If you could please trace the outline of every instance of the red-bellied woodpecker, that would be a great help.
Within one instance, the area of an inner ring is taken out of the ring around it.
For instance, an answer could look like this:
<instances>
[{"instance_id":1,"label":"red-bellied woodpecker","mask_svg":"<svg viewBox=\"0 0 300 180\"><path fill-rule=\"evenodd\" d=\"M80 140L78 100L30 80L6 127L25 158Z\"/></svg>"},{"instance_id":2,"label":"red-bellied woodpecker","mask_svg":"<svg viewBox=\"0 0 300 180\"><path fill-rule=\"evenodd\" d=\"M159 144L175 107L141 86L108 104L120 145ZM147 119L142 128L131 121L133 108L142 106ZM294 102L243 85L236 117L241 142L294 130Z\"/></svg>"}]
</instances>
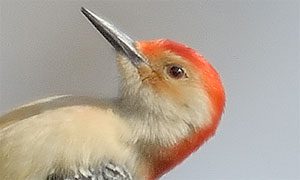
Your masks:
<instances>
[{"instance_id":1,"label":"red-bellied woodpecker","mask_svg":"<svg viewBox=\"0 0 300 180\"><path fill-rule=\"evenodd\" d=\"M121 93L119 98L110 100L100 100L86 97L60 96L45 99L22 106L0 117L0 179L9 180L36 180L47 179L51 180L76 179L91 179L120 180L141 179L150 180L157 179L175 166L196 150L210 137L214 134L223 110L225 99L224 90L219 75L215 70L203 57L187 46L170 40L164 39L145 41L134 41L106 21L98 17L87 9L82 8L82 12L111 44L117 51L117 61L122 80Z\"/></svg>"}]
</instances>

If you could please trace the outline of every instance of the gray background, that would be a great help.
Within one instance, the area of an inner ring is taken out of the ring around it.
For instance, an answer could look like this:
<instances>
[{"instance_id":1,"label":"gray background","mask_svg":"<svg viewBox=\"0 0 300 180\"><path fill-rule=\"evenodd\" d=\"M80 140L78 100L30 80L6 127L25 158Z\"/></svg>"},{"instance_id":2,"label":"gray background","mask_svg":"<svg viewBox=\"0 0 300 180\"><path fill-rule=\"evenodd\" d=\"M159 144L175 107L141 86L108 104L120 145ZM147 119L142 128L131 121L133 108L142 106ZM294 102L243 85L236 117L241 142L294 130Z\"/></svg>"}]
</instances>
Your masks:
<instances>
[{"instance_id":1,"label":"gray background","mask_svg":"<svg viewBox=\"0 0 300 180\"><path fill-rule=\"evenodd\" d=\"M117 95L118 77L112 48L95 30L80 13L80 7L84 6L105 17L136 39L145 39L168 38L185 43L201 52L218 70L223 78L227 94L226 110L216 136L192 156L162 179L176 180L189 179L193 180L204 179L208 180L223 179L237 180L244 179L300 179L299 100L299 2L294 1L150 1L52 1L1 1L1 7L0 109L0 114L16 106L43 97L58 94L70 94L113 97Z\"/></svg>"}]
</instances>

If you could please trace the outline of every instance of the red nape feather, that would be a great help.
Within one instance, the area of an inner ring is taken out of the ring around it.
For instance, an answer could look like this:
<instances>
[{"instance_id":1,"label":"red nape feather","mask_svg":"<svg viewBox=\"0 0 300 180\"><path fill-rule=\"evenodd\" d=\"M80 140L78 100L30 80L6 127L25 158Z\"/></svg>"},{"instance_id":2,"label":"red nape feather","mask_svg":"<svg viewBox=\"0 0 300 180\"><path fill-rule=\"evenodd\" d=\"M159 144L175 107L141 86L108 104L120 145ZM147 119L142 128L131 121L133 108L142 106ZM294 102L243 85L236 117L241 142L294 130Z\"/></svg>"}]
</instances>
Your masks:
<instances>
[{"instance_id":1,"label":"red nape feather","mask_svg":"<svg viewBox=\"0 0 300 180\"><path fill-rule=\"evenodd\" d=\"M137 42L137 47L145 54L149 57L159 56L162 52L168 51L177 55L192 63L194 66L198 68L202 82L210 100L212 106L211 119L211 123L205 127L203 127L189 137L186 138L180 141L178 144L171 148L161 150L161 153L157 153L153 155L154 159L153 168L153 172L151 180L158 178L181 162L192 153L198 149L202 144L212 136L213 136L219 123L223 110L225 103L225 95L223 86L219 76L217 72L205 59L205 58L192 49L184 45L170 40L164 39L159 40L141 41Z\"/></svg>"},{"instance_id":2,"label":"red nape feather","mask_svg":"<svg viewBox=\"0 0 300 180\"><path fill-rule=\"evenodd\" d=\"M219 123L219 120L221 116L221 113L214 113L214 115L212 118L213 123L206 127L193 134L185 139L184 139L179 143L173 147L168 149L163 149L162 152L154 155L153 172L152 177L149 179L153 180L157 179L167 172L173 168L195 151L212 136L213 136Z\"/></svg>"}]
</instances>

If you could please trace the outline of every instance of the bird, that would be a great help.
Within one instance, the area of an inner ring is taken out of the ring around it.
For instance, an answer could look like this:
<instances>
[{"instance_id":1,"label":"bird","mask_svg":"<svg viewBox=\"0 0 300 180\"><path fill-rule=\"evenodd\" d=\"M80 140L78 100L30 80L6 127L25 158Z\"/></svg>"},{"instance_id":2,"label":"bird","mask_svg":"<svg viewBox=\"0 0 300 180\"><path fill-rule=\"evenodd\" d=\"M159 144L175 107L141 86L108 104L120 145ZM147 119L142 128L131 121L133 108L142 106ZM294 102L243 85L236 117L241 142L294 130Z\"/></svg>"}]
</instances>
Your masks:
<instances>
[{"instance_id":1,"label":"bird","mask_svg":"<svg viewBox=\"0 0 300 180\"><path fill-rule=\"evenodd\" d=\"M82 6L81 11L116 51L116 60L121 80L119 97L109 99L68 95L62 95L45 98L16 108L0 116L0 179L7 180L43 180L83 180L87 179L96 180L156 180L168 172L197 150L211 137L215 134L224 110L225 102L225 92L221 78L215 68L201 55L195 50L181 43L167 39L143 40L135 41L119 30L112 24Z\"/></svg>"}]
</instances>

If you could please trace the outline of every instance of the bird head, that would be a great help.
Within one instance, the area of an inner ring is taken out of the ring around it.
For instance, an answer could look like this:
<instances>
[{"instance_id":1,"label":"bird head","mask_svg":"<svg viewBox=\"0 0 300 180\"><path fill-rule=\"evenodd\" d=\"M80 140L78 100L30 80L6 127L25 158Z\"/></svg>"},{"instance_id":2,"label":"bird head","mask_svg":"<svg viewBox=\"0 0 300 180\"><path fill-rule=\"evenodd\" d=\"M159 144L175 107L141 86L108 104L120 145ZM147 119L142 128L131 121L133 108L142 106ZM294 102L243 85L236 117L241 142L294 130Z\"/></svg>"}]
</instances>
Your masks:
<instances>
[{"instance_id":1,"label":"bird head","mask_svg":"<svg viewBox=\"0 0 300 180\"><path fill-rule=\"evenodd\" d=\"M157 156L157 160L153 160L152 164L156 164L156 168L153 176L157 177L174 166L199 147L205 141L214 134L224 107L225 99L224 90L219 76L216 70L199 54L194 50L180 43L168 39L164 39L141 41L134 41L111 24L87 10L83 8L82 11L103 36L107 39L116 50L118 55L117 59L122 81L122 106L125 116L134 121L132 124L134 131L133 141L137 143L156 145L160 149ZM145 153L152 157L156 157L150 153L145 150ZM169 158L171 154L177 158ZM154 150L150 148L149 152Z\"/></svg>"}]
</instances>

